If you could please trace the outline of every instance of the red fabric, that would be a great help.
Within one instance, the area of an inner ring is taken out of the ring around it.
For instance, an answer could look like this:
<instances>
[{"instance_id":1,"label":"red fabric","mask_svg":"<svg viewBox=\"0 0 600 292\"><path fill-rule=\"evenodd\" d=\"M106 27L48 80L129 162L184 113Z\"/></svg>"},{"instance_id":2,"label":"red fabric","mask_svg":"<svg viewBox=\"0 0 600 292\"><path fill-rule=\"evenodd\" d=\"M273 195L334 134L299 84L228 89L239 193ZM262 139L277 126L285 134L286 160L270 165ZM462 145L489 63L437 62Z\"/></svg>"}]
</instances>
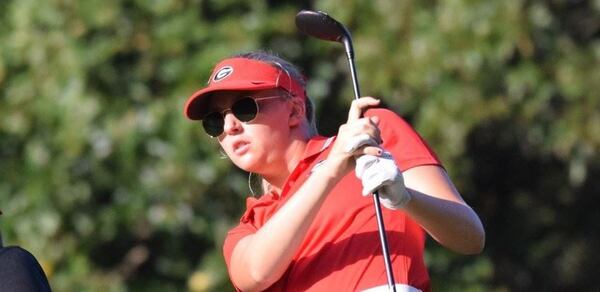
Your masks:
<instances>
[{"instance_id":1,"label":"red fabric","mask_svg":"<svg viewBox=\"0 0 600 292\"><path fill-rule=\"evenodd\" d=\"M387 284L386 272L381 250L373 201L371 197L364 197L360 194L361 184L353 172L343 178L327 197L288 269L281 279L266 291L357 291ZM382 208L395 279L397 283L408 284L424 291L430 290L429 276L423 259L425 234L421 227L400 211L393 211ZM309 142L304 158L290 176L280 196L276 194L266 194L258 198L248 198L246 211L240 220L240 224L228 232L223 249L227 265L229 265L233 249L240 239L257 231L286 201L302 184L310 174L312 168L327 157L329 149L321 150L328 139L318 136ZM380 126L384 148L391 152L402 170L421 165L441 165L439 160L422 139L407 123L393 112L383 109L373 109L366 112L367 116L377 116L381 119Z\"/></svg>"},{"instance_id":2,"label":"red fabric","mask_svg":"<svg viewBox=\"0 0 600 292\"><path fill-rule=\"evenodd\" d=\"M301 96L305 96L303 87L291 77L289 73L275 66L262 61L238 57L240 58L229 58L222 61L215 66L206 87L199 90L192 94L186 102L184 109L184 115L191 120L197 120L202 118L205 107L205 99L212 93L216 91L232 90L241 91L253 91L277 88L281 88L294 95Z\"/></svg>"}]
</instances>

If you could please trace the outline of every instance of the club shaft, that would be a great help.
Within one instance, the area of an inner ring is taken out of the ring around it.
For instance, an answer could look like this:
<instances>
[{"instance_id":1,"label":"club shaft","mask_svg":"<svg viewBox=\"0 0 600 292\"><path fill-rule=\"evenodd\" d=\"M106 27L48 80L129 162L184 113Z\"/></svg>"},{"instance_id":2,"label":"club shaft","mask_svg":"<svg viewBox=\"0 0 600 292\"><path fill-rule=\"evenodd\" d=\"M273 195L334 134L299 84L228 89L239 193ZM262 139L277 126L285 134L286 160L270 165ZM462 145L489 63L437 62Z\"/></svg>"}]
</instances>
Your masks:
<instances>
[{"instance_id":1,"label":"club shaft","mask_svg":"<svg viewBox=\"0 0 600 292\"><path fill-rule=\"evenodd\" d=\"M395 281L391 264L391 260L389 254L388 243L384 225L382 213L379 199L379 195L376 190L373 194L373 200L376 213L376 219L377 219L379 235L382 248L382 252L384 257L384 261L385 265L389 291L396 292L395 285Z\"/></svg>"},{"instance_id":2,"label":"club shaft","mask_svg":"<svg viewBox=\"0 0 600 292\"><path fill-rule=\"evenodd\" d=\"M386 271L388 283L388 287L389 291L396 292L395 285L395 280L393 274L389 252L387 239L379 197L378 191L373 192L373 199L378 227L379 234ZM354 91L355 95L355 99L360 99L360 90L353 56L352 51L347 49L348 55L347 53L351 73Z\"/></svg>"},{"instance_id":3,"label":"club shaft","mask_svg":"<svg viewBox=\"0 0 600 292\"><path fill-rule=\"evenodd\" d=\"M359 99L361 97L360 90L358 82L358 79L355 66L353 57L350 53L347 54L350 68L353 86L354 91L355 95L355 99Z\"/></svg>"}]
</instances>

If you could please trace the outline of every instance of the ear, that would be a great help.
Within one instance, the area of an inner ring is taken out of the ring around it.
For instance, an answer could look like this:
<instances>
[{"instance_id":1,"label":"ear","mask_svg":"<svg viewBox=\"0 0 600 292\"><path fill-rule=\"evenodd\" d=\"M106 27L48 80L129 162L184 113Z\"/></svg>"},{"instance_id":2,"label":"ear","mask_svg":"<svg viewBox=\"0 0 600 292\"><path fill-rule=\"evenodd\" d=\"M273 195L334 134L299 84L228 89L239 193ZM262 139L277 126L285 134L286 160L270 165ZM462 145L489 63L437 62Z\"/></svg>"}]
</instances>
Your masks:
<instances>
[{"instance_id":1,"label":"ear","mask_svg":"<svg viewBox=\"0 0 600 292\"><path fill-rule=\"evenodd\" d=\"M296 127L302 123L306 118L305 109L305 104L303 100L299 98L295 97L293 97L290 101L291 111L290 109L289 122L289 126L292 127Z\"/></svg>"}]
</instances>

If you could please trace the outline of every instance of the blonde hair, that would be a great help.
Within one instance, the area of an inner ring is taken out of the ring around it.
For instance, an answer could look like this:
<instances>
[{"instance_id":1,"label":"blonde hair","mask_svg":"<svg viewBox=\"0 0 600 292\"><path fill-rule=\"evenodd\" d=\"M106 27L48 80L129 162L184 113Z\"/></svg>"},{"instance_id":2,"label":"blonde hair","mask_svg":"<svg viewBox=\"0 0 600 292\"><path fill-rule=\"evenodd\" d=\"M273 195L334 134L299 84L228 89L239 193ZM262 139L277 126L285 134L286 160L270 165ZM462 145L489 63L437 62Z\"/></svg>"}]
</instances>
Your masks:
<instances>
[{"instance_id":1,"label":"blonde hair","mask_svg":"<svg viewBox=\"0 0 600 292\"><path fill-rule=\"evenodd\" d=\"M310 98L306 95L306 79L297 67L288 61L278 56L274 53L269 51L259 50L235 55L232 57L237 57L250 59L260 61L271 65L283 71L301 86L304 90L304 96L299 96L304 98L305 109L306 115L306 119L308 123L308 132L309 138L318 134L318 130L316 125L315 108L314 104ZM290 92L291 96L296 97L296 93Z\"/></svg>"}]
</instances>

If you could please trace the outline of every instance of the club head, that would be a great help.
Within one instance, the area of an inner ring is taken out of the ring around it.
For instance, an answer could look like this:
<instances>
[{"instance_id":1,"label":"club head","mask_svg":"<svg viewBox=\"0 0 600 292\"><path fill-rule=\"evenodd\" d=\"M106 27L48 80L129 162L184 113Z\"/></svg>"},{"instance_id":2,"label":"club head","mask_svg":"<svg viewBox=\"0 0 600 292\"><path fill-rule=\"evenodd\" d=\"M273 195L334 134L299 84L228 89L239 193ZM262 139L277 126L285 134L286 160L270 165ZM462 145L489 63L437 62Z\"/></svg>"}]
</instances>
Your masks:
<instances>
[{"instance_id":1,"label":"club head","mask_svg":"<svg viewBox=\"0 0 600 292\"><path fill-rule=\"evenodd\" d=\"M360 97L360 92L358 84L358 80L354 64L354 53L351 36L348 30L342 24L331 17L326 13L319 11L301 10L296 16L295 21L299 30L308 35L324 40L339 42L343 44L345 48L346 55L348 59L351 71L355 95L356 100Z\"/></svg>"},{"instance_id":2,"label":"club head","mask_svg":"<svg viewBox=\"0 0 600 292\"><path fill-rule=\"evenodd\" d=\"M340 23L325 13L321 11L301 10L296 16L295 21L299 30L306 34L323 40L334 41L343 43L349 39L350 39L350 35L347 29Z\"/></svg>"}]
</instances>

